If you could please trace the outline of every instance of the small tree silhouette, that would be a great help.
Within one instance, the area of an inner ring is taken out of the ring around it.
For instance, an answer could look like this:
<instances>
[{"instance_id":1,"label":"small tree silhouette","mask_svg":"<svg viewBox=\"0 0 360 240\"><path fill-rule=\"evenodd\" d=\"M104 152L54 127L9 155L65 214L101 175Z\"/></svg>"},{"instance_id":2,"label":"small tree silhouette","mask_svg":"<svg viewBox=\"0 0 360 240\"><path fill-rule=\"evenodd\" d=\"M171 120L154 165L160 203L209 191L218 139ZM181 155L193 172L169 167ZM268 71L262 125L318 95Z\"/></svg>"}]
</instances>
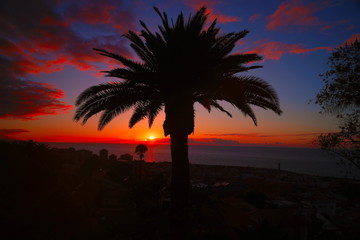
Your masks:
<instances>
[{"instance_id":1,"label":"small tree silhouette","mask_svg":"<svg viewBox=\"0 0 360 240\"><path fill-rule=\"evenodd\" d=\"M140 160L143 160L145 152L149 150L148 149L146 145L144 144L140 144L136 146L135 153L139 154Z\"/></svg>"}]
</instances>

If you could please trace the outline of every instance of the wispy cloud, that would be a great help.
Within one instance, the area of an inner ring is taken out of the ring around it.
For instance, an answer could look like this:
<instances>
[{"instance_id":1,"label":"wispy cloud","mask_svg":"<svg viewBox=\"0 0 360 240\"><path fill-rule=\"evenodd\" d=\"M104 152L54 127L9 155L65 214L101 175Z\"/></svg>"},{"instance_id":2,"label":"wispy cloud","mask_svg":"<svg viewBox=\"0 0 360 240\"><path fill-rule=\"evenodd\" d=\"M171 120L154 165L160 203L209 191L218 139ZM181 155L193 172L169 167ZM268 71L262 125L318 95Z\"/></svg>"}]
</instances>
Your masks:
<instances>
[{"instance_id":1,"label":"wispy cloud","mask_svg":"<svg viewBox=\"0 0 360 240\"><path fill-rule=\"evenodd\" d=\"M260 18L261 16L261 15L257 13L252 15L251 15L248 20L248 21L253 23L254 22Z\"/></svg>"},{"instance_id":2,"label":"wispy cloud","mask_svg":"<svg viewBox=\"0 0 360 240\"><path fill-rule=\"evenodd\" d=\"M190 138L189 140L189 144L197 145L195 144L204 145L240 145L240 142L239 142L235 140L231 140L219 138Z\"/></svg>"},{"instance_id":3,"label":"wispy cloud","mask_svg":"<svg viewBox=\"0 0 360 240\"><path fill-rule=\"evenodd\" d=\"M0 129L0 139L8 139L12 137L10 136L31 132L25 129Z\"/></svg>"},{"instance_id":4,"label":"wispy cloud","mask_svg":"<svg viewBox=\"0 0 360 240\"><path fill-rule=\"evenodd\" d=\"M266 26L266 30L276 30L280 29L285 30L290 30L306 28L316 26L322 26L327 25L315 15L318 11L331 5L330 1L325 0L307 3L308 4L304 3L300 0L289 0L281 3L273 14L268 17L268 23Z\"/></svg>"},{"instance_id":5,"label":"wispy cloud","mask_svg":"<svg viewBox=\"0 0 360 240\"><path fill-rule=\"evenodd\" d=\"M197 10L203 6L206 6L207 8L207 14L209 14L210 21L211 20L215 20L216 18L218 22L223 23L237 22L242 20L239 17L235 16L229 16L219 12L220 11L216 10L216 4L217 6L220 2L219 1L209 0L186 0L185 3L190 6L196 10Z\"/></svg>"},{"instance_id":6,"label":"wispy cloud","mask_svg":"<svg viewBox=\"0 0 360 240\"><path fill-rule=\"evenodd\" d=\"M130 56L123 38L118 37L129 28L133 28L133 21L132 14L123 7L122 1L111 0L99 1L92 0L88 1L68 1L62 2L55 0L43 0L27 1L13 0L3 2L0 11L0 69L0 99L1 105L0 118L32 119L36 116L62 113L72 107L60 100L64 95L63 91L50 84L46 84L28 80L29 74L49 73L60 71L67 65L73 66L80 70L96 69L96 63L108 60L92 51L93 47L100 48Z\"/></svg>"},{"instance_id":7,"label":"wispy cloud","mask_svg":"<svg viewBox=\"0 0 360 240\"><path fill-rule=\"evenodd\" d=\"M216 137L214 138L189 138L188 142L189 142L190 145L239 145L241 144L239 141L226 139ZM162 144L170 144L170 139L168 138L158 138L160 139L156 139L155 143Z\"/></svg>"},{"instance_id":8,"label":"wispy cloud","mask_svg":"<svg viewBox=\"0 0 360 240\"><path fill-rule=\"evenodd\" d=\"M248 52L250 52L257 53L261 55L264 55L264 59L278 60L281 59L282 55L285 54L300 54L307 53L319 50L326 50L330 51L334 48L328 47L324 47L306 48L301 44L290 44L276 41L272 41L260 40L253 43L253 47L251 51Z\"/></svg>"},{"instance_id":9,"label":"wispy cloud","mask_svg":"<svg viewBox=\"0 0 360 240\"><path fill-rule=\"evenodd\" d=\"M312 132L310 133L302 133L284 134L269 134L251 133L232 133L214 134L205 134L206 136L215 137L245 137L243 138L250 137L266 138L275 137L296 137L313 136L317 136L323 133L319 132Z\"/></svg>"}]
</instances>

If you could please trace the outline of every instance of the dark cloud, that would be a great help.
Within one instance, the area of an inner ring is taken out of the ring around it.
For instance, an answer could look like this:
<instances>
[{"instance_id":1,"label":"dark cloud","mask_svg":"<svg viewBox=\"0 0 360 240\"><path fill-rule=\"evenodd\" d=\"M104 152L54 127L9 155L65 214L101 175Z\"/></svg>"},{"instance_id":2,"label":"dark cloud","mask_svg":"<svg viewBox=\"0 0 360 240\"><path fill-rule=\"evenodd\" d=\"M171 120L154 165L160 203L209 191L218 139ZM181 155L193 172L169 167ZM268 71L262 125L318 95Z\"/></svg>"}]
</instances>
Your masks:
<instances>
[{"instance_id":1,"label":"dark cloud","mask_svg":"<svg viewBox=\"0 0 360 240\"><path fill-rule=\"evenodd\" d=\"M0 77L0 101L1 105L0 112L0 119L8 118L13 119L22 119L26 120L33 119L37 116L44 115L54 114L65 111L71 108L71 106L59 100L63 97L64 94L62 90L54 88L51 84L41 83L22 79L25 74L19 66L8 60L0 57L0 68L2 71Z\"/></svg>"},{"instance_id":2,"label":"dark cloud","mask_svg":"<svg viewBox=\"0 0 360 240\"><path fill-rule=\"evenodd\" d=\"M1 136L6 135L14 135L24 133L30 132L30 131L23 129L0 129L0 134Z\"/></svg>"},{"instance_id":3,"label":"dark cloud","mask_svg":"<svg viewBox=\"0 0 360 240\"><path fill-rule=\"evenodd\" d=\"M260 137L264 138L269 137L291 137L310 136L316 136L321 134L323 133L318 132L315 132L311 133L303 133L295 134L266 134L250 133L246 134L238 133L233 133L215 134L204 134L208 136L219 137L226 137L230 136L235 137Z\"/></svg>"},{"instance_id":4,"label":"dark cloud","mask_svg":"<svg viewBox=\"0 0 360 240\"><path fill-rule=\"evenodd\" d=\"M195 138L191 139L190 137L189 142L189 144L193 144L208 145L240 145L240 143L238 141L225 139L217 138Z\"/></svg>"},{"instance_id":5,"label":"dark cloud","mask_svg":"<svg viewBox=\"0 0 360 240\"><path fill-rule=\"evenodd\" d=\"M224 139L218 138L189 138L188 141L190 145L241 145L241 143L235 140ZM155 143L162 144L170 144L170 139L168 138L157 138L155 142Z\"/></svg>"},{"instance_id":6,"label":"dark cloud","mask_svg":"<svg viewBox=\"0 0 360 240\"><path fill-rule=\"evenodd\" d=\"M69 109L69 105L59 100L63 97L63 91L50 84L46 84L27 80L28 74L49 73L59 71L63 69L65 65L71 65L81 70L95 69L98 62L109 61L91 50L95 47L100 48L130 56L129 52L126 47L125 39L121 37L121 32L125 32L129 28L133 28L133 18L131 13L123 6L122 1L111 0L101 1L92 0L88 1L81 0L77 1L41 0L5 0L0 2L0 85L0 118L10 118L31 119L35 116L60 113ZM85 26L85 30L75 26ZM100 29L107 29L106 33Z\"/></svg>"},{"instance_id":7,"label":"dark cloud","mask_svg":"<svg viewBox=\"0 0 360 240\"><path fill-rule=\"evenodd\" d=\"M0 139L10 139L12 135L14 135L30 132L30 131L23 129L0 129Z\"/></svg>"}]
</instances>

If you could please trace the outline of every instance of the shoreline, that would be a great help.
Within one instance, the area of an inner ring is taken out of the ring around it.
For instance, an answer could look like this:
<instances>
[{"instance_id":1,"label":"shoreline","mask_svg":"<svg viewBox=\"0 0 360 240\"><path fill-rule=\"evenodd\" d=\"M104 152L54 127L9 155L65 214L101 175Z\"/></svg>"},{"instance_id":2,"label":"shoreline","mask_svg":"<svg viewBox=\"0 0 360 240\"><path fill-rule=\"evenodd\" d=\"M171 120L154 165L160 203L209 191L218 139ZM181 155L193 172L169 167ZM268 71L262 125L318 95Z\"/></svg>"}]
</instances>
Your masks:
<instances>
[{"instance_id":1,"label":"shoreline","mask_svg":"<svg viewBox=\"0 0 360 240\"><path fill-rule=\"evenodd\" d=\"M333 156L324 152L320 149L310 148L270 147L236 146L227 146L191 145L189 148L189 159L191 164L221 165L230 166L257 167L271 169L277 169L280 162L282 170L306 174L322 176L329 176L343 178L349 178L360 179L360 173L356 168L340 166L337 165L338 160ZM73 147L77 149L88 149L97 155L101 149L107 149L109 154L114 154L118 156L125 154L131 154L136 158L134 151L136 145L132 144L121 144L81 143L74 144L60 143L59 145L55 144L50 147ZM168 145L158 145L148 144L149 151L145 155L145 160L151 162L156 162L171 161L170 149ZM352 170L353 174L348 174L348 170Z\"/></svg>"},{"instance_id":2,"label":"shoreline","mask_svg":"<svg viewBox=\"0 0 360 240\"><path fill-rule=\"evenodd\" d=\"M360 187L360 179L350 178L345 178L326 176L321 176L308 174L298 173L290 171L264 168L252 167L231 166L217 165L195 164L190 164L190 181L193 186L225 186L229 184L245 182L248 184L252 182L256 182L259 184L267 185L272 182L274 185L281 184L290 184L296 186L316 187L320 186L343 185L354 184ZM145 163L144 170L144 176L151 176L162 175L169 180L171 177L171 162L158 162L156 163Z\"/></svg>"}]
</instances>

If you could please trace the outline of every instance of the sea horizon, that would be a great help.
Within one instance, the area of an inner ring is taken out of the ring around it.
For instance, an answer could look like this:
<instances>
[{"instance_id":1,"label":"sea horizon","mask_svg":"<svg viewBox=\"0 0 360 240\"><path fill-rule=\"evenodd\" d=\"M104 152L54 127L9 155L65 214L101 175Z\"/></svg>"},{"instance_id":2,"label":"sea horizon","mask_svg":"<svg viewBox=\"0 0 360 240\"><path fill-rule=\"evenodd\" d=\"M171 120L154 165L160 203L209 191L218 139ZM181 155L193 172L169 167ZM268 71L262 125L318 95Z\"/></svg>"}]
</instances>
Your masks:
<instances>
[{"instance_id":1,"label":"sea horizon","mask_svg":"<svg viewBox=\"0 0 360 240\"><path fill-rule=\"evenodd\" d=\"M189 161L193 164L216 165L250 167L278 169L304 174L323 176L360 179L360 171L354 167L338 166L338 158L318 148L271 146L254 146L232 145L211 145L189 144ZM139 158L135 152L136 143L123 143L65 142L43 142L50 147L59 148L67 148L72 147L78 150L84 149L89 150L96 154L102 149L108 150L109 154L114 154L118 157L123 154L130 154L134 156L134 160ZM170 145L162 143L145 143L149 149L145 154L145 161L150 162L171 162Z\"/></svg>"}]
</instances>

